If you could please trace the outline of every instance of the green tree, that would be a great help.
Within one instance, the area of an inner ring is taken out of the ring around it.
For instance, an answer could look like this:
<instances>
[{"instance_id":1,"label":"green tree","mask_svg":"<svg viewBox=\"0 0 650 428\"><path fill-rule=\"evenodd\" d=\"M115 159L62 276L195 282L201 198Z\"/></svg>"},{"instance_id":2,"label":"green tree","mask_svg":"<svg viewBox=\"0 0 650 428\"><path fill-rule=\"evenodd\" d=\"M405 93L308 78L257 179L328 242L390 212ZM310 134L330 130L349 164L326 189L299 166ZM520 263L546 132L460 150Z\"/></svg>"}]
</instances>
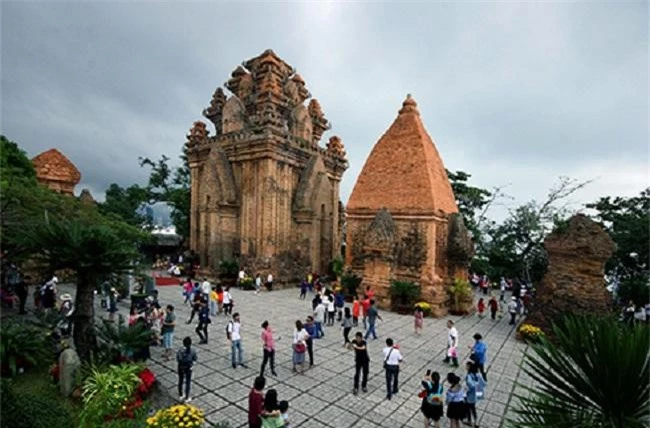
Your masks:
<instances>
[{"instance_id":1,"label":"green tree","mask_svg":"<svg viewBox=\"0 0 650 428\"><path fill-rule=\"evenodd\" d=\"M146 223L146 218L138 212L139 208L149 201L149 193L147 189L135 184L128 187L124 188L113 182L106 191L106 195L105 202L99 205L100 211L107 215L113 215L134 226L141 226Z\"/></svg>"},{"instance_id":2,"label":"green tree","mask_svg":"<svg viewBox=\"0 0 650 428\"><path fill-rule=\"evenodd\" d=\"M650 379L649 360L650 338L644 326L627 327L613 319L592 317L587 318L567 317L556 322L553 327L554 342L541 337L539 344L530 346L531 352L525 357L523 370L536 382L534 387L519 385L529 394L518 395L520 406L514 411L518 418L510 421L514 428L540 428L544 427L569 428L641 428L650 425Z\"/></svg>"},{"instance_id":3,"label":"green tree","mask_svg":"<svg viewBox=\"0 0 650 428\"><path fill-rule=\"evenodd\" d=\"M139 158L140 166L145 166L150 168L150 175L147 187L150 201L155 202L165 202L171 205L172 209L171 217L176 229L176 233L184 237L188 237L190 228L190 208L191 200L190 193L191 185L189 164L186 155L181 155L182 165L175 168L169 166L169 158L164 155L157 161L153 161L148 158Z\"/></svg>"},{"instance_id":4,"label":"green tree","mask_svg":"<svg viewBox=\"0 0 650 428\"><path fill-rule=\"evenodd\" d=\"M463 217L466 226L473 236L475 242L480 241L481 237L480 225L485 217L486 210L488 209L495 193L489 191L481 188L472 186L468 184L471 175L463 171L459 171L453 172L446 170L459 210Z\"/></svg>"},{"instance_id":5,"label":"green tree","mask_svg":"<svg viewBox=\"0 0 650 428\"><path fill-rule=\"evenodd\" d=\"M599 222L610 235L616 244L617 248L614 254L607 264L606 269L609 274L621 280L619 295L623 300L633 299L637 304L645 304L648 300L648 287L649 275L648 260L650 260L650 188L645 188L637 197L604 197L593 203L587 204L586 207L595 210L594 219Z\"/></svg>"}]
</instances>

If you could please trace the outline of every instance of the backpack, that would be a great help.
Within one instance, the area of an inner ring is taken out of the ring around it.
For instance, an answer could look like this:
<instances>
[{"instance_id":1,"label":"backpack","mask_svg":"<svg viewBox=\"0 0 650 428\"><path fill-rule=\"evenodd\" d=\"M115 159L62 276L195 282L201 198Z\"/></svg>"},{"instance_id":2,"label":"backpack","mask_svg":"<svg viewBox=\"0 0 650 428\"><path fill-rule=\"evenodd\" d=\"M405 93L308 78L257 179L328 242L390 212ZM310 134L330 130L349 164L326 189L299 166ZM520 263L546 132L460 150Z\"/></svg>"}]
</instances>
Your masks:
<instances>
[{"instance_id":1,"label":"backpack","mask_svg":"<svg viewBox=\"0 0 650 428\"><path fill-rule=\"evenodd\" d=\"M234 329L234 325L232 321L229 321L226 325L226 329L225 327L226 332L226 336L229 341L231 338L231 333L229 332L229 328L232 324L232 328Z\"/></svg>"},{"instance_id":2,"label":"backpack","mask_svg":"<svg viewBox=\"0 0 650 428\"><path fill-rule=\"evenodd\" d=\"M189 368L193 365L194 359L194 351L193 351L186 348L184 350L180 350L179 352L179 356L178 361L179 365L184 368Z\"/></svg>"},{"instance_id":3,"label":"backpack","mask_svg":"<svg viewBox=\"0 0 650 428\"><path fill-rule=\"evenodd\" d=\"M436 392L431 392L427 397L427 401L430 405L437 406L441 406L444 404L443 389L442 385L440 383L438 386L438 391Z\"/></svg>"}]
</instances>

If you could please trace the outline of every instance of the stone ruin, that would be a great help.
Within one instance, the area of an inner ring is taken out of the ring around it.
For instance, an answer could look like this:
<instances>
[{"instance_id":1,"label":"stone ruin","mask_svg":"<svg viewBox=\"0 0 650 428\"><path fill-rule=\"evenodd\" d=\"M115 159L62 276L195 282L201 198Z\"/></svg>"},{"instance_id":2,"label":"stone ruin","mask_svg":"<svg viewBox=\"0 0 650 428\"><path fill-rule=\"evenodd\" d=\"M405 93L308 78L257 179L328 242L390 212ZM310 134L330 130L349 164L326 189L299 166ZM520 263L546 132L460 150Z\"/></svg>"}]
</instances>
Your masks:
<instances>
[{"instance_id":1,"label":"stone ruin","mask_svg":"<svg viewBox=\"0 0 650 428\"><path fill-rule=\"evenodd\" d=\"M604 266L615 250L615 245L610 236L594 221L582 214L577 214L570 219L567 227L553 232L544 240L544 246L548 254L548 268L537 290L533 306L525 322L541 328L546 334L551 333L551 326L554 319L563 314L579 314L606 315L610 313L610 297L605 287Z\"/></svg>"},{"instance_id":2,"label":"stone ruin","mask_svg":"<svg viewBox=\"0 0 650 428\"><path fill-rule=\"evenodd\" d=\"M374 147L357 180L346 209L347 225L346 266L355 274L363 278L362 287L370 286L374 289L379 306L390 307L390 284L394 280L415 282L421 286L421 300L431 303L433 316L443 316L447 313L449 300L448 289L455 278L467 279L469 261L473 253L473 245L456 204L455 198L439 153L421 121L416 102L409 95L403 104L395 121Z\"/></svg>"}]
</instances>

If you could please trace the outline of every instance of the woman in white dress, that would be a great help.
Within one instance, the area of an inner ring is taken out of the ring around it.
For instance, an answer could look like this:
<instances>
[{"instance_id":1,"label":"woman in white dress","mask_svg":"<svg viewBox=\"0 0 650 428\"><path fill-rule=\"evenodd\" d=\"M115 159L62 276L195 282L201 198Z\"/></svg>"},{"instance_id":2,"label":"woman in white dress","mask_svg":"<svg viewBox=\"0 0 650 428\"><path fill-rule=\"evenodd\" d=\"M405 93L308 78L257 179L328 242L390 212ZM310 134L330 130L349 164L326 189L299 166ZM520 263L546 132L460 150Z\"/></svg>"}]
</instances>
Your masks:
<instances>
[{"instance_id":1,"label":"woman in white dress","mask_svg":"<svg viewBox=\"0 0 650 428\"><path fill-rule=\"evenodd\" d=\"M297 366L301 367L300 373L302 373L304 365L305 357L306 349L307 351L306 341L309 337L309 335L303 327L302 321L298 320L295 324L296 329L294 332L292 345L293 349L293 372L297 372Z\"/></svg>"}]
</instances>

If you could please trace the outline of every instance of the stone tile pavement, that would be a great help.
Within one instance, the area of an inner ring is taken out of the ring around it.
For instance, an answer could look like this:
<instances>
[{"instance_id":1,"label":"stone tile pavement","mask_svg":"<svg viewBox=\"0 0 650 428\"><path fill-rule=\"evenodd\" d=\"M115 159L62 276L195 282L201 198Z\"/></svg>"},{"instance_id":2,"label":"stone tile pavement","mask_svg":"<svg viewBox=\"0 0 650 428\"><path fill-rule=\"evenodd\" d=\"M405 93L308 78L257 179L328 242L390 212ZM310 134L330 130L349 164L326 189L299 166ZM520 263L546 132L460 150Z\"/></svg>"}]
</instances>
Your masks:
<instances>
[{"instance_id":1,"label":"stone tile pavement","mask_svg":"<svg viewBox=\"0 0 650 428\"><path fill-rule=\"evenodd\" d=\"M371 361L367 393L352 394L354 367L354 353L343 346L342 328L338 325L325 328L325 337L314 341L314 367L301 374L292 374L291 341L295 321L311 314L311 300L299 300L297 289L267 292L257 295L250 291L231 290L235 303L234 312L241 313L243 345L248 368L231 368L230 349L225 332L228 319L223 314L213 318L209 328L210 342L206 345L196 345L198 361L193 370L192 390L193 404L204 411L209 422L227 421L234 427L247 427L247 396L262 363L261 323L267 319L273 328L276 341L276 377L272 377L267 366L267 388L276 388L280 400L289 400L292 427L321 428L423 427L423 422L418 395L421 380L427 369L440 372L443 377L453 369L441 362L445 355L447 335L446 320L453 319L460 334L461 367L454 371L463 377L464 371L462 361L468 358L473 333L480 332L488 346L488 381L485 399L477 404L480 427L486 428L506 427L506 418L514 415L509 411L517 400L513 395L516 382L531 385L531 381L519 368L526 345L514 340L514 330L505 318L496 321L474 315L465 317L452 316L442 319L425 318L423 333L418 337L413 331L413 317L380 311L384 320L377 323L378 340L368 342ZM175 347L180 347L182 338L188 335L198 344L198 337L194 331L196 320L190 325L185 324L191 309L183 304L179 286L158 287L160 305L174 304L177 316ZM382 351L389 336L399 343L404 360L399 373L400 391L390 402L386 398ZM150 365L162 385L173 397L177 396L176 363L162 360L162 348L152 347ZM127 316L126 301L118 313ZM358 330L353 328L350 337ZM442 427L448 425L444 418Z\"/></svg>"}]
</instances>

